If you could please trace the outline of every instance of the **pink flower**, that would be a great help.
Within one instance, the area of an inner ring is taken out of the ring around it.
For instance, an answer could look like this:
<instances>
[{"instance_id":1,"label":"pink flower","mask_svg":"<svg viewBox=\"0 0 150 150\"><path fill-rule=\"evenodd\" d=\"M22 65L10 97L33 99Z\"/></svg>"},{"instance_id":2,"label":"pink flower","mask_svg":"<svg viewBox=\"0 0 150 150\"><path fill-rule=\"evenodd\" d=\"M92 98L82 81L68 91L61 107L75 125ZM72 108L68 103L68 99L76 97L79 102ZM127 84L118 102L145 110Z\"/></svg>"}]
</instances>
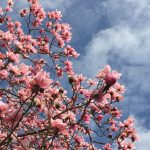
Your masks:
<instances>
[{"instance_id":1,"label":"pink flower","mask_svg":"<svg viewBox=\"0 0 150 150\"><path fill-rule=\"evenodd\" d=\"M60 20L62 17L61 11L56 11L58 10L50 12L47 13L48 17L53 19Z\"/></svg>"},{"instance_id":2,"label":"pink flower","mask_svg":"<svg viewBox=\"0 0 150 150\"><path fill-rule=\"evenodd\" d=\"M72 34L68 31L66 30L67 31L63 31L61 35L62 39L65 41L69 42L71 39Z\"/></svg>"},{"instance_id":3,"label":"pink flower","mask_svg":"<svg viewBox=\"0 0 150 150\"><path fill-rule=\"evenodd\" d=\"M59 119L53 120L52 118L51 122L51 126L55 128L57 128L61 130L63 130L66 126L66 124L61 121L63 120Z\"/></svg>"},{"instance_id":4,"label":"pink flower","mask_svg":"<svg viewBox=\"0 0 150 150\"><path fill-rule=\"evenodd\" d=\"M103 119L103 115L100 114L97 116L97 120L100 121Z\"/></svg>"},{"instance_id":5,"label":"pink flower","mask_svg":"<svg viewBox=\"0 0 150 150\"><path fill-rule=\"evenodd\" d=\"M14 4L13 0L7 0L7 4L10 6L12 6Z\"/></svg>"},{"instance_id":6,"label":"pink flower","mask_svg":"<svg viewBox=\"0 0 150 150\"><path fill-rule=\"evenodd\" d=\"M53 81L49 78L49 74L44 71L39 71L34 77L33 79L30 83L30 87L35 91L37 91L41 89L45 89L45 88L49 87L52 82Z\"/></svg>"},{"instance_id":7,"label":"pink flower","mask_svg":"<svg viewBox=\"0 0 150 150\"><path fill-rule=\"evenodd\" d=\"M74 51L75 51L74 48L73 48L69 45L68 44L64 50L65 55L68 56L72 56Z\"/></svg>"},{"instance_id":8,"label":"pink flower","mask_svg":"<svg viewBox=\"0 0 150 150\"><path fill-rule=\"evenodd\" d=\"M58 46L61 48L63 48L65 44L64 45L64 40L61 38L57 38Z\"/></svg>"},{"instance_id":9,"label":"pink flower","mask_svg":"<svg viewBox=\"0 0 150 150\"><path fill-rule=\"evenodd\" d=\"M21 9L20 16L22 17L26 16L28 12L28 10L27 9L23 9L22 11Z\"/></svg>"},{"instance_id":10,"label":"pink flower","mask_svg":"<svg viewBox=\"0 0 150 150\"><path fill-rule=\"evenodd\" d=\"M91 119L89 114L85 114L83 118L84 122L88 124L89 124Z\"/></svg>"},{"instance_id":11,"label":"pink flower","mask_svg":"<svg viewBox=\"0 0 150 150\"><path fill-rule=\"evenodd\" d=\"M29 72L29 66L26 65L22 63L23 64L20 64L19 68L20 66L20 72L25 75L27 75Z\"/></svg>"},{"instance_id":12,"label":"pink flower","mask_svg":"<svg viewBox=\"0 0 150 150\"><path fill-rule=\"evenodd\" d=\"M139 141L140 139L139 135L135 132L135 134L134 132L131 136L131 140L134 142L135 141Z\"/></svg>"},{"instance_id":13,"label":"pink flower","mask_svg":"<svg viewBox=\"0 0 150 150\"><path fill-rule=\"evenodd\" d=\"M108 143L103 146L104 150L112 150L111 145Z\"/></svg>"},{"instance_id":14,"label":"pink flower","mask_svg":"<svg viewBox=\"0 0 150 150\"><path fill-rule=\"evenodd\" d=\"M122 74L115 71L112 71L111 73L111 67L108 65L106 65L104 69L100 71L96 77L99 79L102 79L100 78L104 79L108 76L109 78L109 76L115 78L117 81L120 77L121 75Z\"/></svg>"},{"instance_id":15,"label":"pink flower","mask_svg":"<svg viewBox=\"0 0 150 150\"><path fill-rule=\"evenodd\" d=\"M116 124L112 124L110 127L110 129L114 131L118 131L118 128L114 125Z\"/></svg>"},{"instance_id":16,"label":"pink flower","mask_svg":"<svg viewBox=\"0 0 150 150\"><path fill-rule=\"evenodd\" d=\"M30 143L29 139L22 139L24 140L20 140L20 141L24 147L29 148L30 144Z\"/></svg>"},{"instance_id":17,"label":"pink flower","mask_svg":"<svg viewBox=\"0 0 150 150\"><path fill-rule=\"evenodd\" d=\"M0 61L0 67L2 67L4 65L1 59Z\"/></svg>"},{"instance_id":18,"label":"pink flower","mask_svg":"<svg viewBox=\"0 0 150 150\"><path fill-rule=\"evenodd\" d=\"M52 22L48 21L47 23L46 21L46 26L49 28L53 27L52 26Z\"/></svg>"},{"instance_id":19,"label":"pink flower","mask_svg":"<svg viewBox=\"0 0 150 150\"><path fill-rule=\"evenodd\" d=\"M66 114L65 114L63 118L65 119L69 119L73 121L76 121L75 115L76 116L73 112L70 111Z\"/></svg>"},{"instance_id":20,"label":"pink flower","mask_svg":"<svg viewBox=\"0 0 150 150\"><path fill-rule=\"evenodd\" d=\"M108 65L106 65L104 69L100 71L96 77L99 78L105 78L107 74L109 74L111 71L111 67Z\"/></svg>"},{"instance_id":21,"label":"pink flower","mask_svg":"<svg viewBox=\"0 0 150 150\"><path fill-rule=\"evenodd\" d=\"M111 86L115 84L116 83L116 79L114 75L113 77L113 74L108 74L108 76L107 74L105 78L104 81L105 79L105 84Z\"/></svg>"},{"instance_id":22,"label":"pink flower","mask_svg":"<svg viewBox=\"0 0 150 150\"><path fill-rule=\"evenodd\" d=\"M87 82L90 86L93 86L97 84L97 82L89 78Z\"/></svg>"},{"instance_id":23,"label":"pink flower","mask_svg":"<svg viewBox=\"0 0 150 150\"><path fill-rule=\"evenodd\" d=\"M5 120L11 122L16 122L21 119L23 113L23 109L21 108L22 109L18 109L15 111L9 111L7 116Z\"/></svg>"},{"instance_id":24,"label":"pink flower","mask_svg":"<svg viewBox=\"0 0 150 150\"><path fill-rule=\"evenodd\" d=\"M132 127L134 123L134 119L132 117L128 117L124 122L124 125L127 127Z\"/></svg>"},{"instance_id":25,"label":"pink flower","mask_svg":"<svg viewBox=\"0 0 150 150\"><path fill-rule=\"evenodd\" d=\"M116 90L118 91L116 92L122 93L126 92L124 91L126 90L124 85L119 85L121 84L117 83L114 85Z\"/></svg>"},{"instance_id":26,"label":"pink flower","mask_svg":"<svg viewBox=\"0 0 150 150\"><path fill-rule=\"evenodd\" d=\"M2 133L0 130L0 139L2 139L6 137L7 137L7 133Z\"/></svg>"},{"instance_id":27,"label":"pink flower","mask_svg":"<svg viewBox=\"0 0 150 150\"><path fill-rule=\"evenodd\" d=\"M73 138L80 144L82 144L84 141L83 137L81 137L77 135Z\"/></svg>"},{"instance_id":28,"label":"pink flower","mask_svg":"<svg viewBox=\"0 0 150 150\"><path fill-rule=\"evenodd\" d=\"M4 69L0 71L0 78L2 79L6 79L8 76L8 72Z\"/></svg>"},{"instance_id":29,"label":"pink flower","mask_svg":"<svg viewBox=\"0 0 150 150\"><path fill-rule=\"evenodd\" d=\"M109 95L107 94L103 94L104 86L101 86L99 89L95 90L93 90L93 94L92 92L91 97L99 102L101 102L105 100Z\"/></svg>"},{"instance_id":30,"label":"pink flower","mask_svg":"<svg viewBox=\"0 0 150 150\"><path fill-rule=\"evenodd\" d=\"M15 54L12 52L8 52L6 53L8 58L13 61L17 63L19 62L19 54Z\"/></svg>"},{"instance_id":31,"label":"pink flower","mask_svg":"<svg viewBox=\"0 0 150 150\"><path fill-rule=\"evenodd\" d=\"M69 132L65 129L60 131L62 132L61 133L66 136L69 136Z\"/></svg>"},{"instance_id":32,"label":"pink flower","mask_svg":"<svg viewBox=\"0 0 150 150\"><path fill-rule=\"evenodd\" d=\"M58 67L57 66L56 71L58 77L62 77L63 76L63 72L62 68Z\"/></svg>"},{"instance_id":33,"label":"pink flower","mask_svg":"<svg viewBox=\"0 0 150 150\"><path fill-rule=\"evenodd\" d=\"M3 14L3 10L1 6L0 8L0 14L2 15Z\"/></svg>"},{"instance_id":34,"label":"pink flower","mask_svg":"<svg viewBox=\"0 0 150 150\"><path fill-rule=\"evenodd\" d=\"M0 59L4 59L5 58L5 54L4 54L0 52Z\"/></svg>"},{"instance_id":35,"label":"pink flower","mask_svg":"<svg viewBox=\"0 0 150 150\"><path fill-rule=\"evenodd\" d=\"M8 107L8 105L1 101L0 102L0 110L1 112L5 111Z\"/></svg>"},{"instance_id":36,"label":"pink flower","mask_svg":"<svg viewBox=\"0 0 150 150\"><path fill-rule=\"evenodd\" d=\"M72 64L72 62L68 60L64 62L65 66L65 70L68 74L69 75L74 75Z\"/></svg>"},{"instance_id":37,"label":"pink flower","mask_svg":"<svg viewBox=\"0 0 150 150\"><path fill-rule=\"evenodd\" d=\"M21 23L19 21L15 21L15 25L17 29L18 28L21 27Z\"/></svg>"},{"instance_id":38,"label":"pink flower","mask_svg":"<svg viewBox=\"0 0 150 150\"><path fill-rule=\"evenodd\" d=\"M18 66L14 66L11 64L9 64L8 67L10 71L16 75L20 75L20 68L19 70Z\"/></svg>"}]
</instances>

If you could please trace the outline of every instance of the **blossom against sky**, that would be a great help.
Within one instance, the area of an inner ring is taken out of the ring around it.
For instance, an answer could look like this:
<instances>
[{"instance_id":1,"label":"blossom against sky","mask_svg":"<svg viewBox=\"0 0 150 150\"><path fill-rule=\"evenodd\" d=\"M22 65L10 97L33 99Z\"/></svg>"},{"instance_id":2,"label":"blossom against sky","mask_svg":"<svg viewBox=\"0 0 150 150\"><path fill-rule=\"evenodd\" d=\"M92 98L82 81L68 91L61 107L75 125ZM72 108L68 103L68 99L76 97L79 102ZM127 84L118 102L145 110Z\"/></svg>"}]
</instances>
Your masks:
<instances>
[{"instance_id":1,"label":"blossom against sky","mask_svg":"<svg viewBox=\"0 0 150 150\"><path fill-rule=\"evenodd\" d=\"M123 110L125 116L132 115L137 119L137 124L139 132L141 136L141 141L137 145L137 150L147 150L150 145L148 141L150 138L150 121L149 117L150 109L150 104L149 100L150 94L149 90L150 88L150 68L149 70L150 61L149 57L150 53L150 0L93 0L49 0L41 1L42 5L47 9L60 9L63 13L63 20L71 24L73 33L72 44L80 54L79 60L75 62L75 67L77 72L82 73L92 78L96 74L100 68L102 68L107 64L111 65L113 69L117 70L122 73L122 82L126 87L126 91L124 103L121 106ZM21 5L26 6L26 4L24 1L15 0L18 9L14 11L20 11ZM4 4L4 0L0 0L0 4Z\"/></svg>"},{"instance_id":2,"label":"blossom against sky","mask_svg":"<svg viewBox=\"0 0 150 150\"><path fill-rule=\"evenodd\" d=\"M149 70L150 61L149 57L150 53L150 0L123 0L125 1L117 0L96 0L94 1L90 0L82 1L76 0L72 6L65 11L64 16L70 23L73 28L73 39L72 39L74 47L81 53L80 59L75 65L77 71L81 73L81 66L82 68L82 72L92 78L98 70L107 64L111 65L115 69L122 73L122 82L126 87L126 91L125 98L124 102L122 106L123 112L125 116L132 115L136 118L137 122L137 127L141 136L141 141L136 146L138 150L148 150L149 144L148 139L150 139L150 121L149 117L150 107L150 90L149 92L150 86L150 68Z\"/></svg>"}]
</instances>

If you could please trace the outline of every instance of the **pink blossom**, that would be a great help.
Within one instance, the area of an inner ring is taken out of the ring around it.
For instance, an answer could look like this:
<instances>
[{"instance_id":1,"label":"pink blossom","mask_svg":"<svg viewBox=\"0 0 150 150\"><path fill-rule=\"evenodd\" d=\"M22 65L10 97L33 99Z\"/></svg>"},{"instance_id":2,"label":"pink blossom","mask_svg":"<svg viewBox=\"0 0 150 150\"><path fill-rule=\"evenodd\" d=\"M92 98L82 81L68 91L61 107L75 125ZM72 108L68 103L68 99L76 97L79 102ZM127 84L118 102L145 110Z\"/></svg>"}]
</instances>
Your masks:
<instances>
[{"instance_id":1,"label":"pink blossom","mask_svg":"<svg viewBox=\"0 0 150 150\"><path fill-rule=\"evenodd\" d=\"M63 72L62 68L58 67L57 66L56 71L58 77L62 77L63 76Z\"/></svg>"},{"instance_id":2,"label":"pink blossom","mask_svg":"<svg viewBox=\"0 0 150 150\"><path fill-rule=\"evenodd\" d=\"M52 118L51 122L51 126L55 128L57 128L61 130L63 130L66 126L66 124L61 121L63 120L59 119L53 120Z\"/></svg>"},{"instance_id":3,"label":"pink blossom","mask_svg":"<svg viewBox=\"0 0 150 150\"><path fill-rule=\"evenodd\" d=\"M111 67L108 65L106 65L104 69L100 71L96 77L99 78L105 78L108 73L109 75L111 71Z\"/></svg>"},{"instance_id":4,"label":"pink blossom","mask_svg":"<svg viewBox=\"0 0 150 150\"><path fill-rule=\"evenodd\" d=\"M52 22L48 21L47 23L46 21L46 26L49 28L53 27L52 26Z\"/></svg>"},{"instance_id":5,"label":"pink blossom","mask_svg":"<svg viewBox=\"0 0 150 150\"><path fill-rule=\"evenodd\" d=\"M3 14L3 10L1 6L0 8L0 14L2 15Z\"/></svg>"},{"instance_id":6,"label":"pink blossom","mask_svg":"<svg viewBox=\"0 0 150 150\"><path fill-rule=\"evenodd\" d=\"M127 127L132 127L134 122L134 121L132 117L128 117L124 122L124 125Z\"/></svg>"},{"instance_id":7,"label":"pink blossom","mask_svg":"<svg viewBox=\"0 0 150 150\"><path fill-rule=\"evenodd\" d=\"M7 4L10 6L12 6L14 4L13 0L7 0Z\"/></svg>"},{"instance_id":8,"label":"pink blossom","mask_svg":"<svg viewBox=\"0 0 150 150\"><path fill-rule=\"evenodd\" d=\"M83 117L84 122L88 124L89 124L91 119L89 114L85 114Z\"/></svg>"},{"instance_id":9,"label":"pink blossom","mask_svg":"<svg viewBox=\"0 0 150 150\"><path fill-rule=\"evenodd\" d=\"M116 83L116 79L115 76L111 75L113 74L108 74L108 76L107 74L105 78L104 81L105 79L105 84L111 86L115 84Z\"/></svg>"},{"instance_id":10,"label":"pink blossom","mask_svg":"<svg viewBox=\"0 0 150 150\"><path fill-rule=\"evenodd\" d=\"M9 64L8 69L13 73L16 75L20 75L20 70L18 66L14 66L11 64Z\"/></svg>"},{"instance_id":11,"label":"pink blossom","mask_svg":"<svg viewBox=\"0 0 150 150\"><path fill-rule=\"evenodd\" d=\"M34 77L30 84L31 88L37 88L34 86L39 86L39 87L44 89L48 87L49 87L52 82L53 81L49 78L49 74L44 71L39 71Z\"/></svg>"},{"instance_id":12,"label":"pink blossom","mask_svg":"<svg viewBox=\"0 0 150 150\"><path fill-rule=\"evenodd\" d=\"M125 86L118 83L117 83L114 85L116 90L118 91L116 92L123 93L124 93L126 89L125 90Z\"/></svg>"},{"instance_id":13,"label":"pink blossom","mask_svg":"<svg viewBox=\"0 0 150 150\"><path fill-rule=\"evenodd\" d=\"M75 115L76 116L73 112L69 111L68 113L64 115L64 119L69 119L73 121L76 121Z\"/></svg>"},{"instance_id":14,"label":"pink blossom","mask_svg":"<svg viewBox=\"0 0 150 150\"><path fill-rule=\"evenodd\" d=\"M4 59L5 58L5 54L4 54L0 52L0 59Z\"/></svg>"},{"instance_id":15,"label":"pink blossom","mask_svg":"<svg viewBox=\"0 0 150 150\"><path fill-rule=\"evenodd\" d=\"M100 114L97 116L97 120L100 121L103 119L103 115Z\"/></svg>"},{"instance_id":16,"label":"pink blossom","mask_svg":"<svg viewBox=\"0 0 150 150\"><path fill-rule=\"evenodd\" d=\"M0 61L0 67L2 67L4 65L1 59Z\"/></svg>"},{"instance_id":17,"label":"pink blossom","mask_svg":"<svg viewBox=\"0 0 150 150\"><path fill-rule=\"evenodd\" d=\"M21 17L26 17L22 20L22 24L18 21L13 21L7 11L12 11L13 0L8 0L5 9L0 7L0 23L2 27L0 31L0 45L1 49L0 56L0 81L5 84L1 84L0 93L0 121L0 145L1 149L8 149L21 150L26 149L30 150L39 149L45 149L64 150L73 149L78 150L82 149L97 150L95 146L100 147L106 150L112 150L111 145L112 147L113 142L117 144L119 149L127 150L134 148L133 144L138 138L137 132L133 126L134 122L132 118L129 118L123 122L119 122L121 111L117 104L123 99L123 96L126 87L116 82L120 78L121 74L116 71L113 71L109 65L106 65L104 69L100 71L96 77L97 81L89 79L81 74L75 74L73 67L72 58L77 58L79 55L75 49L68 44L72 37L71 29L70 25L61 21L62 15L60 11L53 11L46 13L38 0L27 0L29 8L23 8L20 13ZM63 88L64 81L69 83ZM19 63L19 58L21 58L24 63ZM92 128L95 123L96 128ZM59 77L63 77L63 79L57 78ZM88 142L84 142L85 138ZM101 142L109 142L106 144ZM23 28L25 24L27 27Z\"/></svg>"},{"instance_id":18,"label":"pink blossom","mask_svg":"<svg viewBox=\"0 0 150 150\"><path fill-rule=\"evenodd\" d=\"M71 39L72 34L68 31L63 31L61 35L62 39L65 41L69 42Z\"/></svg>"},{"instance_id":19,"label":"pink blossom","mask_svg":"<svg viewBox=\"0 0 150 150\"><path fill-rule=\"evenodd\" d=\"M29 68L30 67L26 65L22 63L23 64L20 64L19 68L20 66L20 72L25 75L29 74L30 73Z\"/></svg>"},{"instance_id":20,"label":"pink blossom","mask_svg":"<svg viewBox=\"0 0 150 150\"><path fill-rule=\"evenodd\" d=\"M48 12L47 14L49 18L60 20L62 16L61 11L59 11L55 10L57 11Z\"/></svg>"},{"instance_id":21,"label":"pink blossom","mask_svg":"<svg viewBox=\"0 0 150 150\"><path fill-rule=\"evenodd\" d=\"M1 101L0 102L0 110L1 112L5 111L8 107L9 106L5 103Z\"/></svg>"},{"instance_id":22,"label":"pink blossom","mask_svg":"<svg viewBox=\"0 0 150 150\"><path fill-rule=\"evenodd\" d=\"M21 9L20 16L22 17L26 16L28 12L28 10L27 9L23 9L22 11Z\"/></svg>"},{"instance_id":23,"label":"pink blossom","mask_svg":"<svg viewBox=\"0 0 150 150\"><path fill-rule=\"evenodd\" d=\"M70 56L72 56L76 58L80 55L74 50L76 49L73 48L69 45L68 44L64 50L65 55L69 57Z\"/></svg>"},{"instance_id":24,"label":"pink blossom","mask_svg":"<svg viewBox=\"0 0 150 150\"><path fill-rule=\"evenodd\" d=\"M14 111L10 110L9 109L8 114L5 120L9 122L16 122L21 119L23 113L23 109L21 108L22 109L18 109Z\"/></svg>"},{"instance_id":25,"label":"pink blossom","mask_svg":"<svg viewBox=\"0 0 150 150\"><path fill-rule=\"evenodd\" d=\"M64 45L64 40L61 38L57 38L58 46L61 48L63 48L65 44Z\"/></svg>"},{"instance_id":26,"label":"pink blossom","mask_svg":"<svg viewBox=\"0 0 150 150\"><path fill-rule=\"evenodd\" d=\"M15 21L15 25L17 29L18 28L21 27L21 23L19 21Z\"/></svg>"},{"instance_id":27,"label":"pink blossom","mask_svg":"<svg viewBox=\"0 0 150 150\"><path fill-rule=\"evenodd\" d=\"M112 150L111 145L108 143L103 146L104 150Z\"/></svg>"},{"instance_id":28,"label":"pink blossom","mask_svg":"<svg viewBox=\"0 0 150 150\"><path fill-rule=\"evenodd\" d=\"M84 140L83 137L77 135L73 138L80 144L83 144Z\"/></svg>"},{"instance_id":29,"label":"pink blossom","mask_svg":"<svg viewBox=\"0 0 150 150\"><path fill-rule=\"evenodd\" d=\"M110 129L114 131L118 131L118 128L114 125L116 124L112 124L110 127Z\"/></svg>"},{"instance_id":30,"label":"pink blossom","mask_svg":"<svg viewBox=\"0 0 150 150\"><path fill-rule=\"evenodd\" d=\"M2 133L0 130L0 139L2 139L6 137L7 137L7 133Z\"/></svg>"},{"instance_id":31,"label":"pink blossom","mask_svg":"<svg viewBox=\"0 0 150 150\"><path fill-rule=\"evenodd\" d=\"M12 52L8 52L6 53L8 58L13 61L17 63L19 62L19 54L16 54Z\"/></svg>"},{"instance_id":32,"label":"pink blossom","mask_svg":"<svg viewBox=\"0 0 150 150\"><path fill-rule=\"evenodd\" d=\"M7 70L4 69L0 71L0 78L2 79L6 79L7 78L9 74L8 74Z\"/></svg>"}]
</instances>

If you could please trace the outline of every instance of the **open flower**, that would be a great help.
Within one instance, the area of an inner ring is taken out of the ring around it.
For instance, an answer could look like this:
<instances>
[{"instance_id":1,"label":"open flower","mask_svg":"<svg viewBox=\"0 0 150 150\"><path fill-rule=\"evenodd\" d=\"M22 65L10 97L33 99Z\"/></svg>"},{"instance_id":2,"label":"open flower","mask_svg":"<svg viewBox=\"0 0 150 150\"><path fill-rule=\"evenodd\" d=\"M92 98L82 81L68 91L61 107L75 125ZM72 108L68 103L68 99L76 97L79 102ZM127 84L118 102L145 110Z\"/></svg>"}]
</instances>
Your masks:
<instances>
[{"instance_id":1,"label":"open flower","mask_svg":"<svg viewBox=\"0 0 150 150\"><path fill-rule=\"evenodd\" d=\"M8 104L3 103L5 102L0 101L0 111L2 112L6 110L8 106L6 105Z\"/></svg>"},{"instance_id":2,"label":"open flower","mask_svg":"<svg viewBox=\"0 0 150 150\"><path fill-rule=\"evenodd\" d=\"M53 81L49 78L49 74L43 71L39 71L34 77L32 81L31 80L29 87L30 85L30 87L34 92L38 92L37 91L43 92L45 88L49 87L49 86L52 82Z\"/></svg>"},{"instance_id":3,"label":"open flower","mask_svg":"<svg viewBox=\"0 0 150 150\"><path fill-rule=\"evenodd\" d=\"M66 127L66 126L65 122L64 124L63 121L60 119L53 120L52 118L51 122L51 126L59 129L62 130Z\"/></svg>"}]
</instances>

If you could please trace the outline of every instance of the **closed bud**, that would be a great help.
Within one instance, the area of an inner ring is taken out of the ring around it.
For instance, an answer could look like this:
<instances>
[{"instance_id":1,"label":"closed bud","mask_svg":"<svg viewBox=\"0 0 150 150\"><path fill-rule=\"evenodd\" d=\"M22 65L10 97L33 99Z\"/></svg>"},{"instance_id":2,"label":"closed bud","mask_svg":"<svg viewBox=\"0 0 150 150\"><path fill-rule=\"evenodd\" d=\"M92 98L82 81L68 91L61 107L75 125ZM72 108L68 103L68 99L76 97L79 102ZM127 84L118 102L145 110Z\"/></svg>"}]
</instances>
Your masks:
<instances>
[{"instance_id":1,"label":"closed bud","mask_svg":"<svg viewBox=\"0 0 150 150\"><path fill-rule=\"evenodd\" d=\"M107 75L105 79L105 84L111 86L115 84L116 83L116 79L113 75L109 74L111 75Z\"/></svg>"},{"instance_id":2,"label":"closed bud","mask_svg":"<svg viewBox=\"0 0 150 150\"><path fill-rule=\"evenodd\" d=\"M64 92L64 91L61 87L59 90L59 93L63 94Z\"/></svg>"},{"instance_id":3,"label":"closed bud","mask_svg":"<svg viewBox=\"0 0 150 150\"><path fill-rule=\"evenodd\" d=\"M60 104L56 103L58 104L55 104L55 106L58 110L60 108Z\"/></svg>"},{"instance_id":4,"label":"closed bud","mask_svg":"<svg viewBox=\"0 0 150 150\"><path fill-rule=\"evenodd\" d=\"M4 19L2 18L0 18L0 24L3 23Z\"/></svg>"},{"instance_id":5,"label":"closed bud","mask_svg":"<svg viewBox=\"0 0 150 150\"><path fill-rule=\"evenodd\" d=\"M71 84L75 81L73 77L72 76L68 78L70 84Z\"/></svg>"},{"instance_id":6,"label":"closed bud","mask_svg":"<svg viewBox=\"0 0 150 150\"><path fill-rule=\"evenodd\" d=\"M111 133L110 135L109 133L108 138L110 138L111 140L112 136Z\"/></svg>"}]
</instances>

